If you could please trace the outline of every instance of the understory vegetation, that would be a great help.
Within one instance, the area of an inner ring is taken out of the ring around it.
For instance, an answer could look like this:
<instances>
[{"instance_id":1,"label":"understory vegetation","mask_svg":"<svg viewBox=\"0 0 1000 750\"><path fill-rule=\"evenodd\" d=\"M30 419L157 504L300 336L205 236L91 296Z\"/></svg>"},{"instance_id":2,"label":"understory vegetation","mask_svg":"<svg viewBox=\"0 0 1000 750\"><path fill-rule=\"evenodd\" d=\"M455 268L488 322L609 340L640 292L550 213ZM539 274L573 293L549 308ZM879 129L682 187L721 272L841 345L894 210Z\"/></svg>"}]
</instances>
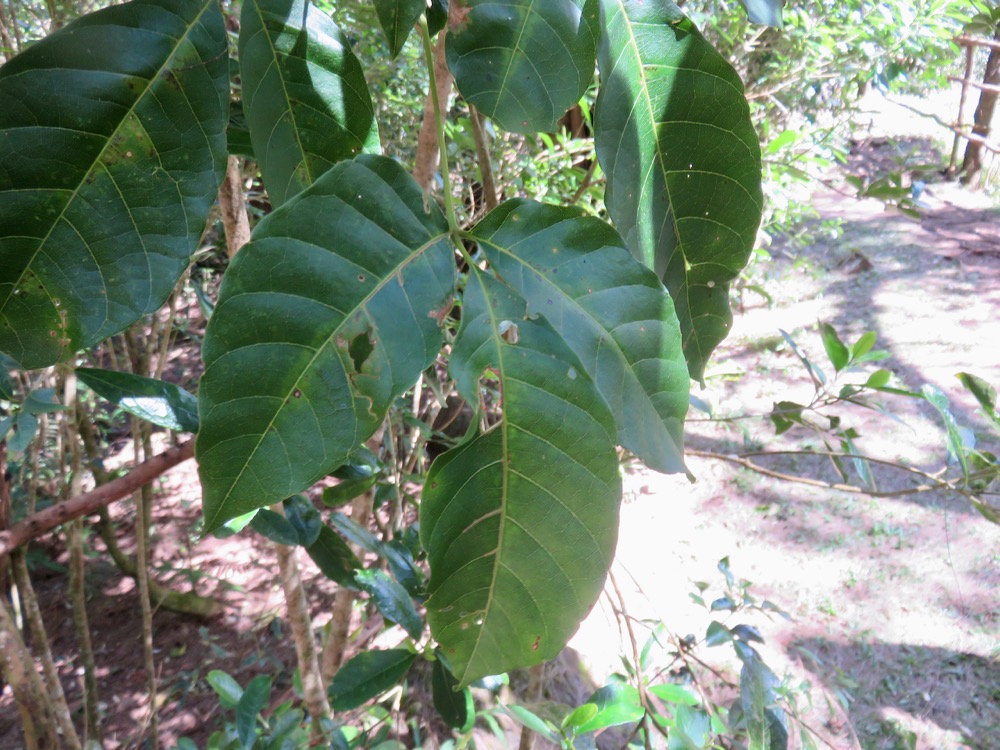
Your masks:
<instances>
[{"instance_id":1,"label":"understory vegetation","mask_svg":"<svg viewBox=\"0 0 1000 750\"><path fill-rule=\"evenodd\" d=\"M766 663L768 620L792 617L785 604L758 592L720 547L713 579L693 581L683 596L698 607L697 633L679 636L669 621L634 615L613 566L624 497L642 475L697 479L690 462L708 460L795 485L878 500L938 492L998 525L996 442L1000 421L991 373L958 371L955 385L908 380L863 318L775 330L752 346L793 356L796 373L770 407L744 414L707 396L733 374L716 354L733 328L733 308L776 303L772 250L791 256L842 228L816 224L810 193L823 185L881 202L895 216L920 219L923 191L945 165L905 156L839 184L859 99L870 88L912 93L944 85L960 71L957 34L1000 40L1000 10L984 0L682 2L627 0L243 0L134 0L120 4L0 0L0 578L0 672L15 741L29 748L444 748L550 745L566 748L774 748L835 746L812 720L812 688ZM860 439L917 405L936 417L936 463L868 452ZM594 684L567 643L604 595L621 636L620 668ZM143 698L128 709L107 697L108 656L94 647L95 618L127 618L136 660L128 688ZM95 580L133 581L138 606L110 616ZM269 599L252 603L242 573L264 562ZM206 656L164 687L163 664L191 649ZM983 103L997 84L992 43L979 65ZM65 600L49 608L35 590L46 575L58 578ZM162 487L170 470L196 464L198 477L181 490ZM233 542L231 561L206 563L198 545ZM990 186L980 154L954 175ZM845 683L828 708L838 722L855 697ZM157 629L167 615L188 638L165 644ZM725 650L739 667L725 675L707 654ZM989 136L956 127L974 150ZM906 532L881 522L875 535L902 539ZM972 400L976 416L952 409L954 398ZM818 664L823 644L797 646ZM989 741L961 730L971 747ZM289 650L259 646L265 635ZM230 593L248 597L237 613Z\"/></svg>"}]
</instances>

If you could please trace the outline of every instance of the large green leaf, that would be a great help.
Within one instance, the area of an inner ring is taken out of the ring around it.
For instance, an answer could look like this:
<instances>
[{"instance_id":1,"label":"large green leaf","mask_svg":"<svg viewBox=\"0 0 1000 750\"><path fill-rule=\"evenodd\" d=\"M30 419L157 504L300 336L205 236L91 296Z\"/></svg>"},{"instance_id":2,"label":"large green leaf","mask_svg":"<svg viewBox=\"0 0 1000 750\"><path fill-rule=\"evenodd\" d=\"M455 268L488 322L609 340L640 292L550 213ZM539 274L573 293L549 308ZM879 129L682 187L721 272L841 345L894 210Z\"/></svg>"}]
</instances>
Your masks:
<instances>
[{"instance_id":1,"label":"large green leaf","mask_svg":"<svg viewBox=\"0 0 1000 750\"><path fill-rule=\"evenodd\" d=\"M727 287L747 262L761 217L760 152L739 76L671 2L642 2L638 0L601 0L603 21L599 58L601 89L596 107L595 136L598 158L607 176L605 201L610 215L638 259L661 274L674 299L684 338L684 351L692 376L700 381L710 352L728 333L732 322Z\"/></svg>"},{"instance_id":2,"label":"large green leaf","mask_svg":"<svg viewBox=\"0 0 1000 750\"><path fill-rule=\"evenodd\" d=\"M199 393L201 426L196 449L202 482L206 531L212 531L228 519L295 494L347 461L349 454L375 432L393 398L410 386L436 355L442 342L438 319L450 305L455 269L446 220L434 205L425 205L422 190L394 160L365 154L335 166L308 189L262 221L226 273L204 343L205 370Z\"/></svg>"},{"instance_id":3,"label":"large green leaf","mask_svg":"<svg viewBox=\"0 0 1000 750\"><path fill-rule=\"evenodd\" d=\"M614 418L577 358L543 318L529 319L526 302L500 282L473 269L464 296L462 323L452 353L451 370L459 390L468 399L477 399L482 374L497 378L502 392L502 418L492 429L441 455L432 466L426 480L420 512L420 532L431 569L427 618L462 687L481 677L555 657L599 596L614 551L621 488L614 445Z\"/></svg>"},{"instance_id":4,"label":"large green leaf","mask_svg":"<svg viewBox=\"0 0 1000 750\"><path fill-rule=\"evenodd\" d=\"M506 130L518 132L553 131L566 110L577 103L592 81L599 29L599 0L453 0L458 6L452 13L453 22L447 38L447 60L461 94Z\"/></svg>"},{"instance_id":5,"label":"large green leaf","mask_svg":"<svg viewBox=\"0 0 1000 750\"><path fill-rule=\"evenodd\" d=\"M390 53L393 58L398 55L414 25L428 6L426 0L373 0L381 27L389 45Z\"/></svg>"},{"instance_id":6,"label":"large green leaf","mask_svg":"<svg viewBox=\"0 0 1000 750\"><path fill-rule=\"evenodd\" d=\"M380 146L374 111L363 70L341 31L324 12L305 0L246 0L242 8L239 46L243 107L253 146L272 204L279 205L307 187L337 162L363 152L379 152Z\"/></svg>"},{"instance_id":7,"label":"large green leaf","mask_svg":"<svg viewBox=\"0 0 1000 750\"><path fill-rule=\"evenodd\" d=\"M689 380L681 348L681 338L672 300L655 274L634 259L614 229L596 218L581 216L578 210L513 199L494 210L473 230L493 268L529 302L529 313L543 315L577 355L616 417L619 442L642 458L650 468L665 472L683 472L683 422L689 403Z\"/></svg>"},{"instance_id":8,"label":"large green leaf","mask_svg":"<svg viewBox=\"0 0 1000 750\"><path fill-rule=\"evenodd\" d=\"M138 0L87 15L31 46L0 69L0 348L26 368L48 366L121 330L162 305L185 268L204 227L225 167L228 94L226 35L216 0Z\"/></svg>"}]
</instances>

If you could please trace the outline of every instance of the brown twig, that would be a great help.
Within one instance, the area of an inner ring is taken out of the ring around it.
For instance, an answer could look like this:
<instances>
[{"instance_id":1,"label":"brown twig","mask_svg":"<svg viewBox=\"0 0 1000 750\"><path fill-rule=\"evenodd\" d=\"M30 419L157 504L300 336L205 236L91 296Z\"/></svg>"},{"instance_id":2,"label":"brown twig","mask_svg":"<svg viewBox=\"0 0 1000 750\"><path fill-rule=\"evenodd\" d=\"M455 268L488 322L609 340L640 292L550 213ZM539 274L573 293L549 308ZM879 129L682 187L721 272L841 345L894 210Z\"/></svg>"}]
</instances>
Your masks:
<instances>
[{"instance_id":1,"label":"brown twig","mask_svg":"<svg viewBox=\"0 0 1000 750\"><path fill-rule=\"evenodd\" d=\"M0 531L0 555L4 555L58 526L71 520L94 513L100 508L125 497L170 469L193 456L194 439L169 449L139 464L125 475L93 490L37 512L5 531Z\"/></svg>"}]
</instances>

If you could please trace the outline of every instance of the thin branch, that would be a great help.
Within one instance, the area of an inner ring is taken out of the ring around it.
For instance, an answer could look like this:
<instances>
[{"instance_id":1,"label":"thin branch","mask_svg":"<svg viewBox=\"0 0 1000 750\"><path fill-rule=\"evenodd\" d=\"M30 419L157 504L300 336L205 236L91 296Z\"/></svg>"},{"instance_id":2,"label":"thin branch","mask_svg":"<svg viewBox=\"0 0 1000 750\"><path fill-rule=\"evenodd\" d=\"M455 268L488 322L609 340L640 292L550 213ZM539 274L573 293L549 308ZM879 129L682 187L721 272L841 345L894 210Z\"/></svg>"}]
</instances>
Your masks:
<instances>
[{"instance_id":1,"label":"thin branch","mask_svg":"<svg viewBox=\"0 0 1000 750\"><path fill-rule=\"evenodd\" d=\"M725 454L708 451L686 450L686 454L698 457L720 460L740 465L757 473L777 479L827 489L831 489L878 498L893 498L939 490L952 491L972 500L976 498L957 485L958 480L950 481L941 479L929 473L890 461L852 454L823 451L796 451L752 452L744 454ZM750 460L747 456L780 456L782 455L808 455L860 460L887 466L912 473L927 479L930 483L893 491L881 491L867 489L853 485L798 476L772 470ZM987 470L969 478L983 478L995 473Z\"/></svg>"},{"instance_id":2,"label":"thin branch","mask_svg":"<svg viewBox=\"0 0 1000 750\"><path fill-rule=\"evenodd\" d=\"M473 133L476 149L477 158L480 169L485 205L488 212L497 207L498 203L497 191L493 174L491 157L486 137L481 114L477 108L470 103L469 107Z\"/></svg>"},{"instance_id":3,"label":"thin branch","mask_svg":"<svg viewBox=\"0 0 1000 750\"><path fill-rule=\"evenodd\" d=\"M140 487L193 456L194 443L193 439L169 449L139 464L125 475L93 490L33 514L23 521L0 533L0 555L4 555L58 526L71 520L97 512L101 508L126 497Z\"/></svg>"}]
</instances>

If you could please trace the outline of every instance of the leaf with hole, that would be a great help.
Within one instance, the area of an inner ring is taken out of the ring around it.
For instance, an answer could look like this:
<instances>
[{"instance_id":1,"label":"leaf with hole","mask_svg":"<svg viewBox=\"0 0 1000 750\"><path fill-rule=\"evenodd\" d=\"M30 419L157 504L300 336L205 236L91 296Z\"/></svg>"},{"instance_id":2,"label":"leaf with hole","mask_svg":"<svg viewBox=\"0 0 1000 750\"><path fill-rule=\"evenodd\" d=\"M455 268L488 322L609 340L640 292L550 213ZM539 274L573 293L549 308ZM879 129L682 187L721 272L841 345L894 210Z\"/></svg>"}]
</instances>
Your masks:
<instances>
[{"instance_id":1,"label":"leaf with hole","mask_svg":"<svg viewBox=\"0 0 1000 750\"><path fill-rule=\"evenodd\" d=\"M85 15L30 46L0 67L0 323L0 348L26 369L49 366L120 331L162 305L185 269L205 226L225 167L228 88L226 34L218 3L213 0L136 0Z\"/></svg>"},{"instance_id":2,"label":"leaf with hole","mask_svg":"<svg viewBox=\"0 0 1000 750\"><path fill-rule=\"evenodd\" d=\"M683 421L689 406L689 380L682 353L680 332L672 300L656 276L631 256L618 234L610 226L596 218L581 216L579 210L510 199L489 214L472 232L496 272L528 302L528 316L544 316L578 358L616 417L618 441L652 468L664 472L685 472L683 457Z\"/></svg>"},{"instance_id":3,"label":"leaf with hole","mask_svg":"<svg viewBox=\"0 0 1000 750\"><path fill-rule=\"evenodd\" d=\"M595 143L600 163L607 176L605 200L609 214L636 257L659 274L673 297L684 341L684 351L692 377L701 381L709 354L732 328L727 287L748 261L761 217L760 151L739 77L673 3L636 0L601 0L602 30L599 53L601 84L595 114Z\"/></svg>"},{"instance_id":4,"label":"leaf with hole","mask_svg":"<svg viewBox=\"0 0 1000 750\"><path fill-rule=\"evenodd\" d=\"M447 60L462 96L507 131L522 133L555 131L560 117L581 98L593 79L599 24L599 0L451 0L456 4L447 38Z\"/></svg>"},{"instance_id":5,"label":"leaf with hole","mask_svg":"<svg viewBox=\"0 0 1000 750\"><path fill-rule=\"evenodd\" d=\"M452 352L450 370L460 393L468 400L478 400L481 376L488 371L497 376L502 394L502 415L491 429L438 457L429 471L420 510L420 533L431 570L426 613L433 633L462 687L484 676L542 662L558 653L598 598L614 552L621 488L614 445L614 418L577 358L543 317L529 318L527 303L510 288L473 267L464 294L462 322ZM516 344L499 330L502 321L512 321L519 331Z\"/></svg>"},{"instance_id":6,"label":"leaf with hole","mask_svg":"<svg viewBox=\"0 0 1000 750\"><path fill-rule=\"evenodd\" d=\"M118 371L79 367L76 371L78 378L100 396L131 414L159 426L176 431L196 433L198 429L197 398L177 385L160 380Z\"/></svg>"},{"instance_id":7,"label":"leaf with hole","mask_svg":"<svg viewBox=\"0 0 1000 750\"><path fill-rule=\"evenodd\" d=\"M444 218L434 205L425 205L423 192L395 160L365 155L336 165L309 188L262 220L226 272L203 347L205 370L198 393L201 424L196 450L203 488L205 527L209 533L230 518L298 493L348 460L349 455L374 433L394 399L412 385L437 354L443 339L435 312L449 305L454 286L455 267Z\"/></svg>"},{"instance_id":8,"label":"leaf with hole","mask_svg":"<svg viewBox=\"0 0 1000 750\"><path fill-rule=\"evenodd\" d=\"M242 6L239 48L243 108L253 147L271 201L276 207L308 187L336 163L362 152L375 153L380 151L378 128L363 68L351 50L350 42L325 12L307 0L246 0Z\"/></svg>"}]
</instances>

